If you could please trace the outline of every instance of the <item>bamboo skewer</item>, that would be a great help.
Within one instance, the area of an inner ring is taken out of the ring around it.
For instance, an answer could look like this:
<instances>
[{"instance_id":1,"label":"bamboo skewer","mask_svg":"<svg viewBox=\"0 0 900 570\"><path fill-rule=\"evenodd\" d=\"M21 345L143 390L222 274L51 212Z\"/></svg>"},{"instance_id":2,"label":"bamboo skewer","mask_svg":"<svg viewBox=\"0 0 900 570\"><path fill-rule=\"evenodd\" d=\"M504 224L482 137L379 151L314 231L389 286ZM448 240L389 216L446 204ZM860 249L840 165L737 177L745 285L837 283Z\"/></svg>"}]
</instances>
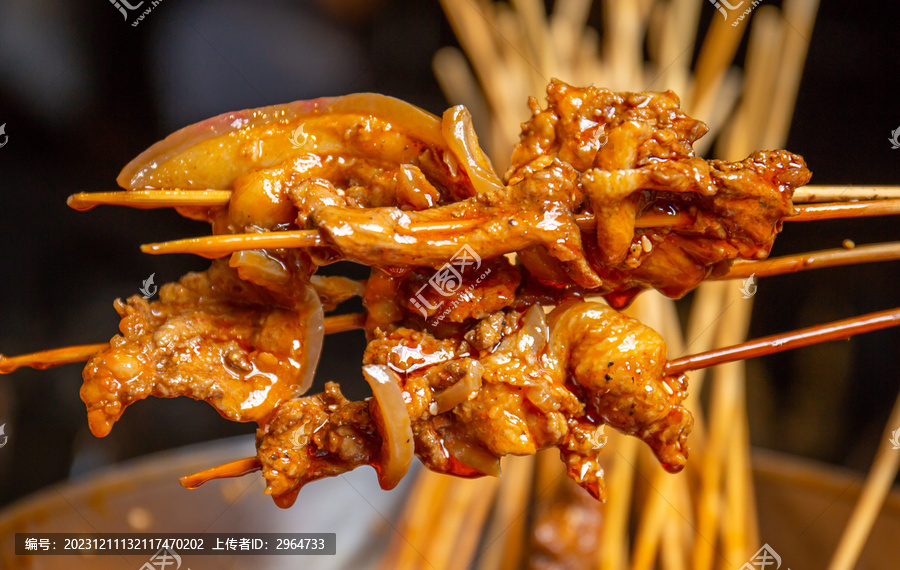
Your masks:
<instances>
[{"instance_id":1,"label":"bamboo skewer","mask_svg":"<svg viewBox=\"0 0 900 570\"><path fill-rule=\"evenodd\" d=\"M672 375L736 360L749 358L832 340L845 339L857 334L900 325L900 309L891 309L766 337L742 344L683 357L667 362L666 373ZM22 367L30 367L42 369L69 363L85 361L95 354L109 347L108 342L65 347L10 357L0 355L0 374L6 374ZM366 319L365 312L325 317L325 335L363 327Z\"/></svg>"},{"instance_id":2,"label":"bamboo skewer","mask_svg":"<svg viewBox=\"0 0 900 570\"><path fill-rule=\"evenodd\" d=\"M127 206L140 209L147 209L186 206L219 207L228 206L232 194L232 190L194 190L172 189L148 189L140 190L88 193L82 192L68 196L67 203L74 210L85 211L99 205L114 205Z\"/></svg>"},{"instance_id":3,"label":"bamboo skewer","mask_svg":"<svg viewBox=\"0 0 900 570\"><path fill-rule=\"evenodd\" d=\"M326 244L324 238L315 230L295 230L274 232L243 234L223 234L194 238L189 238L157 243L146 244L141 246L142 251L149 254L186 253L193 254L212 259L226 256L237 251L257 249L292 248L303 247L318 247Z\"/></svg>"},{"instance_id":4,"label":"bamboo skewer","mask_svg":"<svg viewBox=\"0 0 900 570\"><path fill-rule=\"evenodd\" d=\"M734 421L740 412L742 392L743 371L741 362L731 362L712 370L713 378L710 400L710 413L708 438L700 464L700 484L696 531L700 539L695 542L691 567L700 570L712 568L716 553L717 533L724 505L721 486L732 432L735 426ZM731 344L745 337L749 322L752 303L738 303L741 294L736 288L730 287L724 291L723 301L726 305L725 318L717 321L718 325L716 336L717 344Z\"/></svg>"},{"instance_id":5,"label":"bamboo skewer","mask_svg":"<svg viewBox=\"0 0 900 570\"><path fill-rule=\"evenodd\" d=\"M799 222L862 217L867 217L900 214L900 199L888 199L886 200L879 200L855 202L812 204L797 206L798 214L786 219L785 221Z\"/></svg>"},{"instance_id":6,"label":"bamboo skewer","mask_svg":"<svg viewBox=\"0 0 900 570\"><path fill-rule=\"evenodd\" d=\"M436 502L442 500L450 483L449 478L424 468L418 475L398 521L395 533L379 566L380 570L391 570L423 567L422 562L433 568L431 561L423 558L427 541L433 527L441 517L442 509L433 508Z\"/></svg>"},{"instance_id":7,"label":"bamboo skewer","mask_svg":"<svg viewBox=\"0 0 900 570\"><path fill-rule=\"evenodd\" d=\"M860 496L827 570L853 570L863 547L881 509L900 468L900 453L890 443L893 426L900 426L900 395L898 395L881 438L881 443Z\"/></svg>"},{"instance_id":8,"label":"bamboo skewer","mask_svg":"<svg viewBox=\"0 0 900 570\"><path fill-rule=\"evenodd\" d=\"M0 374L8 374L22 367L29 367L41 370L69 363L87 361L96 353L108 348L109 343L95 343L97 344L76 345L47 350L10 357L0 354Z\"/></svg>"},{"instance_id":9,"label":"bamboo skewer","mask_svg":"<svg viewBox=\"0 0 900 570\"><path fill-rule=\"evenodd\" d=\"M98 343L93 344L69 346L9 357L0 354L0 374L8 374L22 367L29 367L37 369L44 369L66 364L87 361L95 354L109 348L109 343ZM333 334L356 329L364 328L367 315L363 313L350 313L342 315L329 316L324 318L324 334Z\"/></svg>"},{"instance_id":10,"label":"bamboo skewer","mask_svg":"<svg viewBox=\"0 0 900 570\"><path fill-rule=\"evenodd\" d=\"M778 275L808 270L876 262L891 261L900 259L900 242L890 242L886 243L857 246L852 249L838 248L778 257L760 261L740 261L733 264L726 274L709 278L713 280L720 280L743 279L751 276L762 277Z\"/></svg>"},{"instance_id":11,"label":"bamboo skewer","mask_svg":"<svg viewBox=\"0 0 900 570\"><path fill-rule=\"evenodd\" d=\"M478 555L477 570L509 570L518 569L521 565L520 557L515 554L523 551L524 530L527 517L527 506L535 460L535 456L506 456L503 461L503 482L498 491L498 497L494 511L485 533L485 546Z\"/></svg>"},{"instance_id":12,"label":"bamboo skewer","mask_svg":"<svg viewBox=\"0 0 900 570\"><path fill-rule=\"evenodd\" d=\"M842 340L854 335L896 326L900 326L900 308L896 308L796 330L781 334L764 337L736 345L671 360L666 364L665 372L671 375L734 361L741 360L834 340Z\"/></svg>"},{"instance_id":13,"label":"bamboo skewer","mask_svg":"<svg viewBox=\"0 0 900 570\"><path fill-rule=\"evenodd\" d=\"M182 486L189 489L195 489L207 482L216 479L240 477L261 470L262 466L258 458L254 456L241 459L225 464L211 468L189 475L180 478L179 481Z\"/></svg>"},{"instance_id":14,"label":"bamboo skewer","mask_svg":"<svg viewBox=\"0 0 900 570\"><path fill-rule=\"evenodd\" d=\"M222 234L147 244L141 246L142 252L154 255L182 253L197 255L208 258L220 258L235 252L245 250L325 246L327 242L317 230L290 230L260 233ZM811 221L900 214L900 199L886 200L841 204L797 205L798 215L785 219L786 222L807 222ZM675 227L692 225L693 220L689 214L648 214L635 219L635 228ZM410 225L409 232L414 234L432 231L464 231L482 225L482 218ZM574 217L581 230L595 229L596 220L592 214L579 214Z\"/></svg>"},{"instance_id":15,"label":"bamboo skewer","mask_svg":"<svg viewBox=\"0 0 900 570\"><path fill-rule=\"evenodd\" d=\"M223 207L229 204L232 194L231 190L144 189L136 190L88 193L82 192L68 196L67 204L74 209L84 211L100 205L126 206L142 209L186 206L205 207ZM859 186L807 185L797 189L791 198L794 204L809 203L862 201L900 199L900 189L896 186ZM462 73L455 66L446 80L456 79ZM465 86L467 93L473 86Z\"/></svg>"},{"instance_id":16,"label":"bamboo skewer","mask_svg":"<svg viewBox=\"0 0 900 570\"><path fill-rule=\"evenodd\" d=\"M677 506L679 499L690 495L685 473L675 476L656 466L652 471L650 478L650 491L638 518L630 569L635 570L644 570L652 567L661 542L665 543L663 567L677 567L678 562L684 563L683 546L681 541L673 541L673 536L667 536L667 530L684 523ZM646 293L658 297L659 306L652 311L650 317L660 319L657 323L649 322L645 323L661 333L672 353L681 354L684 350L684 340L673 301L658 294ZM695 416L695 426L692 432L692 455L702 455L702 417L696 404L697 396L690 396L683 404ZM709 314L699 318L703 322L712 322L721 311L721 295L710 295L710 287L702 287L698 293L697 303L710 307ZM695 350L703 351L712 347L713 335L708 335L693 344ZM690 381L690 395L699 393L700 387L692 374ZM677 551L669 552L676 545ZM692 316L692 322L698 320Z\"/></svg>"},{"instance_id":17,"label":"bamboo skewer","mask_svg":"<svg viewBox=\"0 0 900 570\"><path fill-rule=\"evenodd\" d=\"M796 189L791 200L794 204L804 203L839 202L890 199L900 199L900 189L896 186L866 186L809 185Z\"/></svg>"}]
</instances>

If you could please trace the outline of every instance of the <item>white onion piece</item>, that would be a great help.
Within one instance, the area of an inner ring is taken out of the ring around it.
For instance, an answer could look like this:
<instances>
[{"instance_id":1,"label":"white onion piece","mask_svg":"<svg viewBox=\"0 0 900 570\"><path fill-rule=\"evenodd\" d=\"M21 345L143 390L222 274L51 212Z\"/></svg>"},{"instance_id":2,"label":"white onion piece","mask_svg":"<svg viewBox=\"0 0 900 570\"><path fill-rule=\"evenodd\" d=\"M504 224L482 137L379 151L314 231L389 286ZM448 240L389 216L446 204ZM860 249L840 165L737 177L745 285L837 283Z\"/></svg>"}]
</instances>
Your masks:
<instances>
[{"instance_id":1,"label":"white onion piece","mask_svg":"<svg viewBox=\"0 0 900 570\"><path fill-rule=\"evenodd\" d=\"M465 376L450 386L439 392L434 394L434 400L437 405L437 413L439 414L451 410L459 404L466 401L474 394L480 390L483 371L483 365L476 360L469 360L467 364L467 368Z\"/></svg>"},{"instance_id":2,"label":"white onion piece","mask_svg":"<svg viewBox=\"0 0 900 570\"><path fill-rule=\"evenodd\" d=\"M298 396L307 392L312 385L321 353L325 334L324 321L324 311L318 295L312 286L306 285L305 299L302 304L305 314L300 315L306 324L305 350L306 358L304 375Z\"/></svg>"},{"instance_id":3,"label":"white onion piece","mask_svg":"<svg viewBox=\"0 0 900 570\"><path fill-rule=\"evenodd\" d=\"M542 351L548 342L550 333L545 314L542 307L538 305L533 305L525 313L522 320L522 327L518 333L516 347L519 353L523 353L528 351L538 354Z\"/></svg>"},{"instance_id":4,"label":"white onion piece","mask_svg":"<svg viewBox=\"0 0 900 570\"><path fill-rule=\"evenodd\" d=\"M467 445L465 442L459 441L451 437L443 437L442 441L450 454L457 460L464 465L486 475L496 477L500 475L500 458L479 447Z\"/></svg>"},{"instance_id":5,"label":"white onion piece","mask_svg":"<svg viewBox=\"0 0 900 570\"><path fill-rule=\"evenodd\" d=\"M413 459L415 448L410 420L396 374L385 365L366 365L362 370L364 377L371 387L378 412L374 419L383 439L381 451L381 463L376 468L379 483L382 489L387 490L393 489L408 471Z\"/></svg>"},{"instance_id":6,"label":"white onion piece","mask_svg":"<svg viewBox=\"0 0 900 570\"><path fill-rule=\"evenodd\" d=\"M226 113L183 128L156 143L128 163L117 178L118 185L128 190L149 187L205 188L229 188L240 174L277 164L296 151L290 144L292 134L302 123L327 114L342 115L376 116L412 137L441 150L444 146L438 117L401 100L379 94L361 93L332 98L324 98ZM209 146L216 149L217 155L209 156L207 152L198 152L198 147L217 138L218 144Z\"/></svg>"},{"instance_id":7,"label":"white onion piece","mask_svg":"<svg viewBox=\"0 0 900 570\"><path fill-rule=\"evenodd\" d=\"M468 110L463 105L458 105L445 111L442 118L441 129L445 140L452 154L468 175L471 182L479 194L500 190L503 186L490 161L480 147Z\"/></svg>"},{"instance_id":8,"label":"white onion piece","mask_svg":"<svg viewBox=\"0 0 900 570\"><path fill-rule=\"evenodd\" d=\"M283 285L289 280L290 276L283 262L274 257L266 250L246 250L233 253L229 260L229 266L236 269L241 279L274 290Z\"/></svg>"}]
</instances>

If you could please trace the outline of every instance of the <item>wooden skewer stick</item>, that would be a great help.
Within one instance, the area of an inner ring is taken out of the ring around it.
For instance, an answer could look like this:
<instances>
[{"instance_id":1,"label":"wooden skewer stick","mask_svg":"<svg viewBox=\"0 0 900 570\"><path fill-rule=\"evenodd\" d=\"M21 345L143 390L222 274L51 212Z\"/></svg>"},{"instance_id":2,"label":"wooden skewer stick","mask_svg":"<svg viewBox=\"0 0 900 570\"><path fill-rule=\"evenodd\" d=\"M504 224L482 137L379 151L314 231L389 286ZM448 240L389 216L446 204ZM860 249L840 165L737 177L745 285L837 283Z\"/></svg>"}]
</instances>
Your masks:
<instances>
[{"instance_id":1,"label":"wooden skewer stick","mask_svg":"<svg viewBox=\"0 0 900 570\"><path fill-rule=\"evenodd\" d=\"M893 215L900 213L900 199L887 199L885 200L877 200L854 202L831 203L815 204L796 206L798 214L784 221L800 222L847 218Z\"/></svg>"},{"instance_id":2,"label":"wooden skewer stick","mask_svg":"<svg viewBox=\"0 0 900 570\"><path fill-rule=\"evenodd\" d=\"M342 315L336 315L325 317L324 322L324 332L326 335L364 328L368 313L362 312L360 313L350 313Z\"/></svg>"},{"instance_id":3,"label":"wooden skewer stick","mask_svg":"<svg viewBox=\"0 0 900 570\"><path fill-rule=\"evenodd\" d=\"M8 374L21 367L31 367L37 369L44 369L68 363L88 361L93 354L108 348L109 343L98 343L96 344L76 345L47 350L13 357L7 357L0 354L0 374Z\"/></svg>"},{"instance_id":4,"label":"wooden skewer stick","mask_svg":"<svg viewBox=\"0 0 900 570\"><path fill-rule=\"evenodd\" d=\"M665 371L666 375L675 375L728 362L756 357L828 341L846 339L854 335L896 326L900 326L900 308L870 313L865 315L760 338L743 343L671 360L666 364Z\"/></svg>"},{"instance_id":5,"label":"wooden skewer stick","mask_svg":"<svg viewBox=\"0 0 900 570\"><path fill-rule=\"evenodd\" d=\"M202 207L227 206L230 202L232 190L193 190L171 189L149 189L143 190L89 193L82 192L68 196L67 203L71 208L81 211L88 210L99 205L114 205L127 206L140 209L146 209L185 206L198 206Z\"/></svg>"},{"instance_id":6,"label":"wooden skewer stick","mask_svg":"<svg viewBox=\"0 0 900 570\"><path fill-rule=\"evenodd\" d=\"M243 234L222 234L141 245L142 252L155 255L164 254L189 253L212 259L222 257L241 250L308 247L323 246L326 242L317 230L293 230L285 231ZM837 204L805 205L797 206L798 214L784 221L809 221L842 218L849 218L896 214L900 214L900 199ZM635 221L635 228L665 227L683 227L693 224L693 218L687 213L672 214L649 214L637 217ZM465 231L482 224L483 219L469 220L454 220L410 225L410 232L443 231ZM576 222L582 230L589 231L595 228L596 220L592 214L580 214L575 216Z\"/></svg>"},{"instance_id":7,"label":"wooden skewer stick","mask_svg":"<svg viewBox=\"0 0 900 570\"><path fill-rule=\"evenodd\" d=\"M195 489L208 481L216 479L240 477L261 470L262 466L258 458L255 456L234 461L214 467L189 475L180 478L179 481L182 486L189 489Z\"/></svg>"},{"instance_id":8,"label":"wooden skewer stick","mask_svg":"<svg viewBox=\"0 0 900 570\"><path fill-rule=\"evenodd\" d=\"M95 354L109 348L109 343L97 343L93 344L69 346L10 357L0 354L0 374L8 374L22 367L29 367L37 369L44 369L65 364L87 361ZM367 317L367 313L351 313L342 315L329 316L324 318L324 333L327 335L356 329L363 328Z\"/></svg>"},{"instance_id":9,"label":"wooden skewer stick","mask_svg":"<svg viewBox=\"0 0 900 570\"><path fill-rule=\"evenodd\" d=\"M736 262L725 275L710 278L716 280L743 279L752 275L761 277L785 274L808 270L873 262L891 261L900 259L900 242L889 242L885 243L859 246L852 249L838 248L772 258L760 261Z\"/></svg>"},{"instance_id":10,"label":"wooden skewer stick","mask_svg":"<svg viewBox=\"0 0 900 570\"><path fill-rule=\"evenodd\" d=\"M900 467L900 454L891 444L892 431L900 422L900 395L891 410L889 418L881 438L879 447L872 465L869 470L865 484L851 516L847 523L827 570L850 570L854 568L882 508Z\"/></svg>"},{"instance_id":11,"label":"wooden skewer stick","mask_svg":"<svg viewBox=\"0 0 900 570\"><path fill-rule=\"evenodd\" d=\"M232 194L232 190L146 189L138 190L89 193L83 192L68 196L67 204L74 209L84 211L99 205L116 205L144 209L186 206L209 207L228 206ZM853 201L870 200L900 199L900 189L896 186L837 186L809 185L797 189L793 194L792 203L849 202Z\"/></svg>"},{"instance_id":12,"label":"wooden skewer stick","mask_svg":"<svg viewBox=\"0 0 900 570\"><path fill-rule=\"evenodd\" d=\"M807 185L796 190L791 199L794 204L806 203L839 202L866 200L900 199L900 189L896 186L863 186Z\"/></svg>"},{"instance_id":13,"label":"wooden skewer stick","mask_svg":"<svg viewBox=\"0 0 900 570\"><path fill-rule=\"evenodd\" d=\"M289 231L243 234L224 234L176 240L166 242L146 244L141 246L141 251L150 254L188 253L211 259L222 257L238 251L257 249L267 249L323 246L325 242L321 235L315 230L296 230Z\"/></svg>"}]
</instances>

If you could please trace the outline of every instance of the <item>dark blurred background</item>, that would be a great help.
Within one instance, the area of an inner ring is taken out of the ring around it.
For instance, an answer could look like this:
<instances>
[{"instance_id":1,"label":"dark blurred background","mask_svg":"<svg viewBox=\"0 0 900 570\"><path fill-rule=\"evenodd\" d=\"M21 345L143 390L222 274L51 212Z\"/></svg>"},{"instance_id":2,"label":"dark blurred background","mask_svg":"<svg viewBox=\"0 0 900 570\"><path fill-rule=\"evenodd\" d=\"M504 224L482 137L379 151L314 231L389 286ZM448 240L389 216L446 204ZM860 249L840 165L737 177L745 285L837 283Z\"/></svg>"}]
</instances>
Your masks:
<instances>
[{"instance_id":1,"label":"dark blurred background","mask_svg":"<svg viewBox=\"0 0 900 570\"><path fill-rule=\"evenodd\" d=\"M431 58L439 47L457 43L436 1L365 0L241 2L237 0L164 0L135 27L108 1L4 0L0 7L0 118L9 139L0 150L0 352L11 355L64 345L105 341L118 331L112 299L134 295L152 273L158 285L208 265L208 261L187 256L155 257L140 254L138 244L207 233L206 226L180 218L174 211L103 208L80 214L65 207L65 197L77 191L113 190L119 169L146 147L182 126L226 111L359 91L375 91L399 97L438 114L448 105L431 73ZM887 140L900 123L896 18L885 5L831 1L821 3L787 147L807 158L817 184L887 184L900 182L897 151ZM828 461L862 471L868 468L899 386L897 368L900 332L891 330L749 362L752 444ZM45 371L23 370L0 379L0 420L9 439L0 450L0 506L71 475L80 477L108 464L162 449L252 431L254 426L228 423L204 402L147 399L132 406L106 439L95 439L89 432L79 394L81 366L69 365ZM764 279L756 296L751 336L759 336L900 305L900 263L886 263ZM896 220L881 218L862 221L787 224L772 255L836 247L847 237L861 244L900 237ZM361 332L328 337L316 384L339 379L349 396L362 397L358 358L365 346ZM363 268L340 265L326 271L362 277ZM602 12L597 1L591 21L599 29ZM715 11L704 1L705 23Z\"/></svg>"}]
</instances>

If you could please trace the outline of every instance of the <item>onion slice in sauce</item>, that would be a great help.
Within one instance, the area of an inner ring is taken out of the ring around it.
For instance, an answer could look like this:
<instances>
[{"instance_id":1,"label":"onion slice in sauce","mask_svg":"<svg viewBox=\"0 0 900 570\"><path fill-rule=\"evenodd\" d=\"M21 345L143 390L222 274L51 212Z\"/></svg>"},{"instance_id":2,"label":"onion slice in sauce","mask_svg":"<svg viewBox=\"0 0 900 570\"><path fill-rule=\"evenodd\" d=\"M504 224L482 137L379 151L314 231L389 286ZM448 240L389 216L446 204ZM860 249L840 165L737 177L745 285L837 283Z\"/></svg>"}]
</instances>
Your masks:
<instances>
[{"instance_id":1,"label":"onion slice in sauce","mask_svg":"<svg viewBox=\"0 0 900 570\"><path fill-rule=\"evenodd\" d=\"M458 439L449 433L445 432L442 440L445 447L453 458L466 467L484 475L496 477L500 475L500 458L492 454L477 444L463 439Z\"/></svg>"},{"instance_id":2,"label":"onion slice in sauce","mask_svg":"<svg viewBox=\"0 0 900 570\"><path fill-rule=\"evenodd\" d=\"M380 464L375 466L381 488L385 490L393 489L408 471L413 459L415 448L410 420L396 374L384 365L366 365L362 370L365 379L371 386L377 411L373 418L383 439Z\"/></svg>"},{"instance_id":3,"label":"onion slice in sauce","mask_svg":"<svg viewBox=\"0 0 900 570\"><path fill-rule=\"evenodd\" d=\"M458 105L445 111L442 118L441 129L447 144L451 152L466 173L477 192L481 194L501 189L503 186L490 161L480 147L468 110L463 105Z\"/></svg>"},{"instance_id":4,"label":"onion slice in sauce","mask_svg":"<svg viewBox=\"0 0 900 570\"><path fill-rule=\"evenodd\" d=\"M463 378L441 391L434 394L434 400L437 405L437 414L446 412L452 409L461 403L466 401L481 388L481 380L483 372L483 365L475 359L469 359L466 366L466 373Z\"/></svg>"},{"instance_id":5,"label":"onion slice in sauce","mask_svg":"<svg viewBox=\"0 0 900 570\"><path fill-rule=\"evenodd\" d=\"M305 394L312 385L321 353L325 334L324 327L324 311L319 297L312 285L306 287L306 296L303 306L306 312L304 316L306 324L305 349L306 358L304 376L299 389L299 395Z\"/></svg>"},{"instance_id":6,"label":"onion slice in sauce","mask_svg":"<svg viewBox=\"0 0 900 570\"><path fill-rule=\"evenodd\" d=\"M442 150L446 149L441 132L440 121L437 117L409 103L380 94L363 93L331 98L323 98L226 113L183 128L154 144L126 165L117 179L120 186L128 190L144 188L230 188L235 178L243 173L276 165L299 151L291 142L306 139L308 144L301 145L307 152L315 148L325 151L367 153L382 159L389 159L378 145L369 149L349 148L343 137L343 128L349 128L367 117L375 117L385 121L419 143L410 145L408 152L390 158L406 164L419 154L422 145ZM305 132L297 133L302 125Z\"/></svg>"}]
</instances>

